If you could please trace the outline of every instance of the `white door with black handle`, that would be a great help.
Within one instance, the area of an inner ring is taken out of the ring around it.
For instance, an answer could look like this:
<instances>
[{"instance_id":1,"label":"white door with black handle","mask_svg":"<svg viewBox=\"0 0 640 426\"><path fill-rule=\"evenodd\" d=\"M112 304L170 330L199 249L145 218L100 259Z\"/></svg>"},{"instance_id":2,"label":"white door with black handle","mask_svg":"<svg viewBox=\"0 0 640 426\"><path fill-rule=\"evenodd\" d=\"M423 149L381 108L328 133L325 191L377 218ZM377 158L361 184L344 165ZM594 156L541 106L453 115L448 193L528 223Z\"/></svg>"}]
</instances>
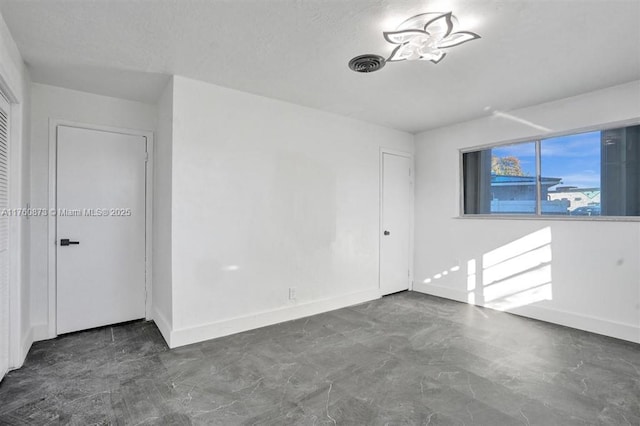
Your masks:
<instances>
[{"instance_id":1,"label":"white door with black handle","mask_svg":"<svg viewBox=\"0 0 640 426\"><path fill-rule=\"evenodd\" d=\"M145 317L145 238L146 216L145 208L146 176L146 138L142 136L65 126L57 126L56 200L56 331L61 334Z\"/></svg>"},{"instance_id":2,"label":"white door with black handle","mask_svg":"<svg viewBox=\"0 0 640 426\"><path fill-rule=\"evenodd\" d=\"M410 285L410 258L411 254L410 245L412 195L411 158L406 156L383 153L382 164L382 210L381 214L382 226L380 262L380 292L385 295L409 289Z\"/></svg>"}]
</instances>

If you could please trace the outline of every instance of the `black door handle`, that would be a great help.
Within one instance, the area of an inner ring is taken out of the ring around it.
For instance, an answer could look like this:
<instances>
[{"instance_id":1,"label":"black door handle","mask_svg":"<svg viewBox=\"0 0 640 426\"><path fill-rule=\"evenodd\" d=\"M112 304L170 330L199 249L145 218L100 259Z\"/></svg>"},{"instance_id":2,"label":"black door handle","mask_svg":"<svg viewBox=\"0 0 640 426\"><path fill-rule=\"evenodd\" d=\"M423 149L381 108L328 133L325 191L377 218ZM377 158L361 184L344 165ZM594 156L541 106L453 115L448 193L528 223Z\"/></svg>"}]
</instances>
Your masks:
<instances>
[{"instance_id":1,"label":"black door handle","mask_svg":"<svg viewBox=\"0 0 640 426\"><path fill-rule=\"evenodd\" d=\"M386 230L385 229L384 234L385 236L390 235L390 232Z\"/></svg>"},{"instance_id":2,"label":"black door handle","mask_svg":"<svg viewBox=\"0 0 640 426\"><path fill-rule=\"evenodd\" d=\"M71 241L68 239L61 239L60 242L60 246L78 245L79 245L79 241Z\"/></svg>"}]
</instances>

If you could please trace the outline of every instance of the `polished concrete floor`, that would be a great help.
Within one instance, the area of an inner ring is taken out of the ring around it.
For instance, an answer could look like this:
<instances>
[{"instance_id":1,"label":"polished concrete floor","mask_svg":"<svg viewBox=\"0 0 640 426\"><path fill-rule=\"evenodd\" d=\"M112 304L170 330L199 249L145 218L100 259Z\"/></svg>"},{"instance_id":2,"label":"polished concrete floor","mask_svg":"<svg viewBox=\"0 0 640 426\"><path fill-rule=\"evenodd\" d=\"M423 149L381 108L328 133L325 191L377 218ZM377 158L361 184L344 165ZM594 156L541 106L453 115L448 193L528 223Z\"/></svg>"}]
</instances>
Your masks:
<instances>
[{"instance_id":1,"label":"polished concrete floor","mask_svg":"<svg viewBox=\"0 0 640 426\"><path fill-rule=\"evenodd\" d=\"M640 425L640 345L410 292L406 292L357 306L168 351L153 322L138 322L73 334L34 344L22 369L10 373L0 385L0 425L79 424L183 425L198 424L231 425L239 424L368 425Z\"/></svg>"}]
</instances>

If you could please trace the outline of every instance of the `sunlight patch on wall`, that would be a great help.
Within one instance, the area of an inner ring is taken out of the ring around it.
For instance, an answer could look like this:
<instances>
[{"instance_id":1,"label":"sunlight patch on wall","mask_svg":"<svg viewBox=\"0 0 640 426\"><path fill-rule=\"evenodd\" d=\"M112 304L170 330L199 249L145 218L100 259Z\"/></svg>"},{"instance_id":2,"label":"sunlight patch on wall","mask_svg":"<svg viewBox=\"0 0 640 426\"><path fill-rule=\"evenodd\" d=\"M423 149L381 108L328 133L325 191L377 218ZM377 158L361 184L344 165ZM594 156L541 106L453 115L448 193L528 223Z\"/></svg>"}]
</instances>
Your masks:
<instances>
[{"instance_id":1,"label":"sunlight patch on wall","mask_svg":"<svg viewBox=\"0 0 640 426\"><path fill-rule=\"evenodd\" d=\"M472 259L467 262L467 302L471 304L476 304L475 292L477 279L476 274L476 259Z\"/></svg>"},{"instance_id":2,"label":"sunlight patch on wall","mask_svg":"<svg viewBox=\"0 0 640 426\"><path fill-rule=\"evenodd\" d=\"M237 265L228 265L222 267L221 270L224 271L230 272L231 271L235 271L239 270L239 266Z\"/></svg>"},{"instance_id":3,"label":"sunlight patch on wall","mask_svg":"<svg viewBox=\"0 0 640 426\"><path fill-rule=\"evenodd\" d=\"M453 266L440 272L435 274L431 277L427 278L422 281L425 284L429 284L435 281L443 278L452 273L454 273L460 271L460 267L459 264L457 264Z\"/></svg>"},{"instance_id":4,"label":"sunlight patch on wall","mask_svg":"<svg viewBox=\"0 0 640 426\"><path fill-rule=\"evenodd\" d=\"M546 245L515 257L493 266L485 267L483 274L483 286L488 286L494 283L499 282L520 273L540 266L551 262L552 258L551 249L550 245Z\"/></svg>"},{"instance_id":5,"label":"sunlight patch on wall","mask_svg":"<svg viewBox=\"0 0 640 426\"><path fill-rule=\"evenodd\" d=\"M532 291L535 290L546 289L550 290L551 278L551 265L545 265L545 266L528 271L506 279L484 288L483 293L484 294L485 306L497 309L499 307L506 308L513 307L540 301L527 299L526 295L536 294L545 295L545 299L541 300L548 300L546 295L550 295L550 291Z\"/></svg>"},{"instance_id":6,"label":"sunlight patch on wall","mask_svg":"<svg viewBox=\"0 0 640 426\"><path fill-rule=\"evenodd\" d=\"M507 310L546 300L552 300L552 268L551 229L547 227L538 231L484 254L482 258L482 294L484 306L498 310Z\"/></svg>"},{"instance_id":7,"label":"sunlight patch on wall","mask_svg":"<svg viewBox=\"0 0 640 426\"><path fill-rule=\"evenodd\" d=\"M550 226L539 230L485 253L481 257L466 260L466 303L503 311L547 300L552 300L552 235ZM464 284L464 276L456 277L446 277L462 270L458 260L455 265L423 280L424 284L438 285L438 281L442 282L439 286Z\"/></svg>"},{"instance_id":8,"label":"sunlight patch on wall","mask_svg":"<svg viewBox=\"0 0 640 426\"><path fill-rule=\"evenodd\" d=\"M483 266L485 269L489 267L500 263L512 258L519 256L537 248L542 247L551 243L551 229L548 227L542 229L512 242L504 245L483 255Z\"/></svg>"}]
</instances>

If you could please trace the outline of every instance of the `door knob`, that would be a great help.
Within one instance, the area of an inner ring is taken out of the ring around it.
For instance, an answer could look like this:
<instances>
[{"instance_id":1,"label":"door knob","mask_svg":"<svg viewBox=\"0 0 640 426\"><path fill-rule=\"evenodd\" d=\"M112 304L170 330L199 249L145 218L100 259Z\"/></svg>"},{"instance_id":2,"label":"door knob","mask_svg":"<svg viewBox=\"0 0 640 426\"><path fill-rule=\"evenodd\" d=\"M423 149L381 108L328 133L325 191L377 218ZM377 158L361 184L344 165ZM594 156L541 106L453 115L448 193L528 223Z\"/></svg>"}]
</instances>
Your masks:
<instances>
[{"instance_id":1,"label":"door knob","mask_svg":"<svg viewBox=\"0 0 640 426\"><path fill-rule=\"evenodd\" d=\"M386 230L385 229L384 234L385 236L390 235L390 232Z\"/></svg>"},{"instance_id":2,"label":"door knob","mask_svg":"<svg viewBox=\"0 0 640 426\"><path fill-rule=\"evenodd\" d=\"M71 241L68 239L61 239L60 241L60 245L63 246L75 245L79 245L79 241Z\"/></svg>"}]
</instances>

